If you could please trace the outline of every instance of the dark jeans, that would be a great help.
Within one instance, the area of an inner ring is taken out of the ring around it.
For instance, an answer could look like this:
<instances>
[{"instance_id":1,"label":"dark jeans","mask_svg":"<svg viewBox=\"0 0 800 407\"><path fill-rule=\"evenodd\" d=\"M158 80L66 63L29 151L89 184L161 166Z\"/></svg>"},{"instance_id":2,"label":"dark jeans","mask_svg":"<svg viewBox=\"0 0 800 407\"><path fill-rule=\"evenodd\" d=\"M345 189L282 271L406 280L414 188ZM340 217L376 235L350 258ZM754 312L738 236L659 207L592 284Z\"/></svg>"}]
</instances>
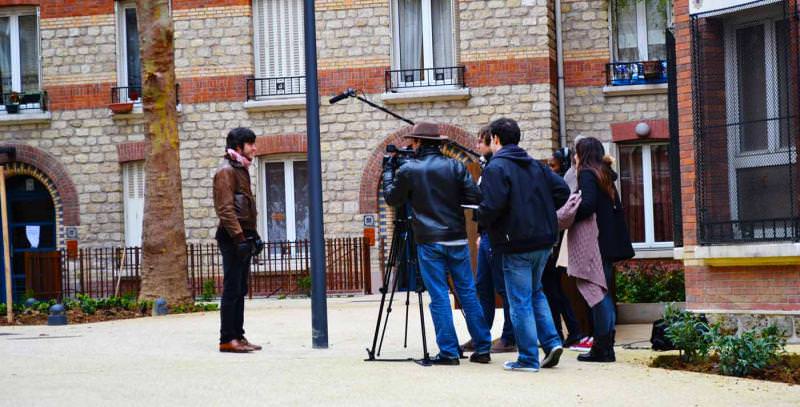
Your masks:
<instances>
[{"instance_id":1,"label":"dark jeans","mask_svg":"<svg viewBox=\"0 0 800 407\"><path fill-rule=\"evenodd\" d=\"M616 316L615 307L611 295L610 288L612 283L613 271L613 264L604 260L603 263L604 273L609 290L601 301L592 308L592 312L594 337L605 337L611 334L615 330Z\"/></svg>"},{"instance_id":2,"label":"dark jeans","mask_svg":"<svg viewBox=\"0 0 800 407\"><path fill-rule=\"evenodd\" d=\"M490 330L492 327L495 315L495 292L501 296L503 301L503 306L504 322L501 337L505 343L511 345L515 344L514 334L505 287L503 272L502 256L498 255L493 255L488 235L482 234L478 250L477 265L476 288L480 303L483 310L483 315Z\"/></svg>"},{"instance_id":3,"label":"dark jeans","mask_svg":"<svg viewBox=\"0 0 800 407\"><path fill-rule=\"evenodd\" d=\"M555 326L559 336L563 341L565 338L562 331L562 318L567 327L569 338L577 338L581 337L580 326L575 316L569 299L563 291L561 283L561 276L567 270L562 267L556 267L557 254L551 256L542 277L542 282L543 290L547 298Z\"/></svg>"},{"instance_id":4,"label":"dark jeans","mask_svg":"<svg viewBox=\"0 0 800 407\"><path fill-rule=\"evenodd\" d=\"M224 275L220 317L221 315L220 343L225 343L235 339L240 339L244 337L243 320L245 297L248 291L248 281L251 257L249 255L243 258L237 254L237 245L229 239L218 239L218 245L222 255Z\"/></svg>"}]
</instances>

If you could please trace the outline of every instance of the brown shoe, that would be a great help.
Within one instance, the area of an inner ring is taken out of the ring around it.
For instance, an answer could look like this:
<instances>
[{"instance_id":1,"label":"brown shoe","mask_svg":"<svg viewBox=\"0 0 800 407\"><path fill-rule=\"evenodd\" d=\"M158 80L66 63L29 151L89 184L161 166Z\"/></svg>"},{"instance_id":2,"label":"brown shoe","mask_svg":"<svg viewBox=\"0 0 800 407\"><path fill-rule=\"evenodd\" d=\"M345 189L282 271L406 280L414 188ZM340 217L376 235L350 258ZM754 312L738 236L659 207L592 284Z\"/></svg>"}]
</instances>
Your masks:
<instances>
[{"instance_id":1,"label":"brown shoe","mask_svg":"<svg viewBox=\"0 0 800 407\"><path fill-rule=\"evenodd\" d=\"M510 353L517 352L517 346L507 343L503 338L498 338L493 341L490 352L493 353Z\"/></svg>"},{"instance_id":2,"label":"brown shoe","mask_svg":"<svg viewBox=\"0 0 800 407\"><path fill-rule=\"evenodd\" d=\"M235 340L235 339L228 342L219 345L219 351L229 353L248 353L254 349L248 346L240 340Z\"/></svg>"},{"instance_id":3,"label":"brown shoe","mask_svg":"<svg viewBox=\"0 0 800 407\"><path fill-rule=\"evenodd\" d=\"M262 346L255 344L251 343L244 337L238 340L244 345L250 348L254 351L258 351L262 350Z\"/></svg>"},{"instance_id":4,"label":"brown shoe","mask_svg":"<svg viewBox=\"0 0 800 407\"><path fill-rule=\"evenodd\" d=\"M475 350L475 348L472 340L471 339L465 343L461 345L462 352L474 352Z\"/></svg>"}]
</instances>

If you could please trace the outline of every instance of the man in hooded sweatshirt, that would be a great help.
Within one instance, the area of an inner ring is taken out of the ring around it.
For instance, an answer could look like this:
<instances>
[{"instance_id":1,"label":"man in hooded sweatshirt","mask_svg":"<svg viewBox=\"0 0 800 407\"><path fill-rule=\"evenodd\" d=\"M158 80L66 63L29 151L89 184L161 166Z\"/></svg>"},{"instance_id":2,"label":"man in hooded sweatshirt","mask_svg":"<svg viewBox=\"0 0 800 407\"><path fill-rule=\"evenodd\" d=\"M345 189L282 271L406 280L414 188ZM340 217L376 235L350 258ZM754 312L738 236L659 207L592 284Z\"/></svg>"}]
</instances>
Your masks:
<instances>
[{"instance_id":1,"label":"man in hooded sweatshirt","mask_svg":"<svg viewBox=\"0 0 800 407\"><path fill-rule=\"evenodd\" d=\"M554 367L558 362L563 349L545 296L542 290L541 277L549 256L558 236L556 210L567 201L570 191L564 180L543 164L529 156L526 151L518 146L521 135L517 124L513 119L501 118L490 123L492 137L490 146L493 152L493 158L484 170L480 186L483 199L479 208L479 222L488 233L492 250L503 257L503 269L512 322L519 352L518 360L506 362L503 367L507 370L535 372L542 368ZM541 343L545 356L541 363L538 358L538 343Z\"/></svg>"}]
</instances>

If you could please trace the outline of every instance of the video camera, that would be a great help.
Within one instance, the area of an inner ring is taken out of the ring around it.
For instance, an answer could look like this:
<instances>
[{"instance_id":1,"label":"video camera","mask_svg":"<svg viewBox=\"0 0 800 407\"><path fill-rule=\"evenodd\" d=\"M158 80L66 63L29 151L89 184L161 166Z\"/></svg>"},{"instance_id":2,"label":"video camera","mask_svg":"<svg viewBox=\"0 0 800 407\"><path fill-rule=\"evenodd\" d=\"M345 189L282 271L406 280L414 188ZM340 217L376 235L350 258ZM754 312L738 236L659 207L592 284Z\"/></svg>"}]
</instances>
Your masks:
<instances>
[{"instance_id":1,"label":"video camera","mask_svg":"<svg viewBox=\"0 0 800 407\"><path fill-rule=\"evenodd\" d=\"M390 144L386 146L386 153L383 158L383 169L390 169L394 172L408 160L415 157L415 151L411 147L399 148L396 145Z\"/></svg>"}]
</instances>

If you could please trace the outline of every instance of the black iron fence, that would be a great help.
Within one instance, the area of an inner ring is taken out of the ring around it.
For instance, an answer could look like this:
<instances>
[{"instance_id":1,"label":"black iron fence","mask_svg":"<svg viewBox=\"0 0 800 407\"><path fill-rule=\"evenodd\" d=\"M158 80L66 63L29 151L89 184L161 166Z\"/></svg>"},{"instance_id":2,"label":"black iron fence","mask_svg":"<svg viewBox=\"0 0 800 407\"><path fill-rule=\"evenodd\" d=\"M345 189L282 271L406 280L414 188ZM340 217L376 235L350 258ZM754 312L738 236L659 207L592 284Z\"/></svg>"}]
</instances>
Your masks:
<instances>
[{"instance_id":1,"label":"black iron fence","mask_svg":"<svg viewBox=\"0 0 800 407\"><path fill-rule=\"evenodd\" d=\"M295 76L291 77L254 78L246 79L246 94L247 100L258 100L262 98L280 96L304 95L306 91L306 81L305 76Z\"/></svg>"},{"instance_id":2,"label":"black iron fence","mask_svg":"<svg viewBox=\"0 0 800 407\"><path fill-rule=\"evenodd\" d=\"M774 5L738 10L727 10L741 16L767 14L746 24L736 24L728 17L732 15L704 14L692 16L693 91L697 200L698 239L701 244L711 244L764 241L800 241L800 168L797 157L800 123L800 89L798 55L798 22L789 2L784 2L782 10Z\"/></svg>"},{"instance_id":3,"label":"black iron fence","mask_svg":"<svg viewBox=\"0 0 800 407\"><path fill-rule=\"evenodd\" d=\"M10 114L17 113L21 111L47 111L47 91L38 91L36 92L14 92L2 93L3 109Z\"/></svg>"},{"instance_id":4,"label":"black iron fence","mask_svg":"<svg viewBox=\"0 0 800 407\"><path fill-rule=\"evenodd\" d=\"M111 87L111 104L132 102L137 103L141 102L142 91L141 86L129 86L125 87ZM180 104L179 92L180 88L179 84L176 84L176 105Z\"/></svg>"},{"instance_id":5,"label":"black iron fence","mask_svg":"<svg viewBox=\"0 0 800 407\"><path fill-rule=\"evenodd\" d=\"M461 88L466 86L464 77L465 69L464 65L454 67L445 67L414 69L388 70L385 73L385 87L387 92L396 91L402 89L448 86Z\"/></svg>"},{"instance_id":6,"label":"black iron fence","mask_svg":"<svg viewBox=\"0 0 800 407\"><path fill-rule=\"evenodd\" d=\"M650 61L620 62L606 64L607 85L614 86L631 85L654 84L667 83L668 77L667 60L654 60Z\"/></svg>"},{"instance_id":7,"label":"black iron fence","mask_svg":"<svg viewBox=\"0 0 800 407\"><path fill-rule=\"evenodd\" d=\"M141 249L137 247L82 248L70 256L66 251L40 254L32 253L26 261L26 291L30 291L38 298L64 298L82 294L98 298L130 294L138 295L141 283ZM249 298L282 295L306 294L310 287L310 241L304 240L292 242L269 242L262 253L252 261L249 279ZM325 240L326 260L326 284L329 293L370 293L370 268L369 247L364 238L330 238ZM193 243L188 245L188 281L193 297L197 298L210 290L216 297L222 293L223 272L221 255L216 244L206 243Z\"/></svg>"}]
</instances>

